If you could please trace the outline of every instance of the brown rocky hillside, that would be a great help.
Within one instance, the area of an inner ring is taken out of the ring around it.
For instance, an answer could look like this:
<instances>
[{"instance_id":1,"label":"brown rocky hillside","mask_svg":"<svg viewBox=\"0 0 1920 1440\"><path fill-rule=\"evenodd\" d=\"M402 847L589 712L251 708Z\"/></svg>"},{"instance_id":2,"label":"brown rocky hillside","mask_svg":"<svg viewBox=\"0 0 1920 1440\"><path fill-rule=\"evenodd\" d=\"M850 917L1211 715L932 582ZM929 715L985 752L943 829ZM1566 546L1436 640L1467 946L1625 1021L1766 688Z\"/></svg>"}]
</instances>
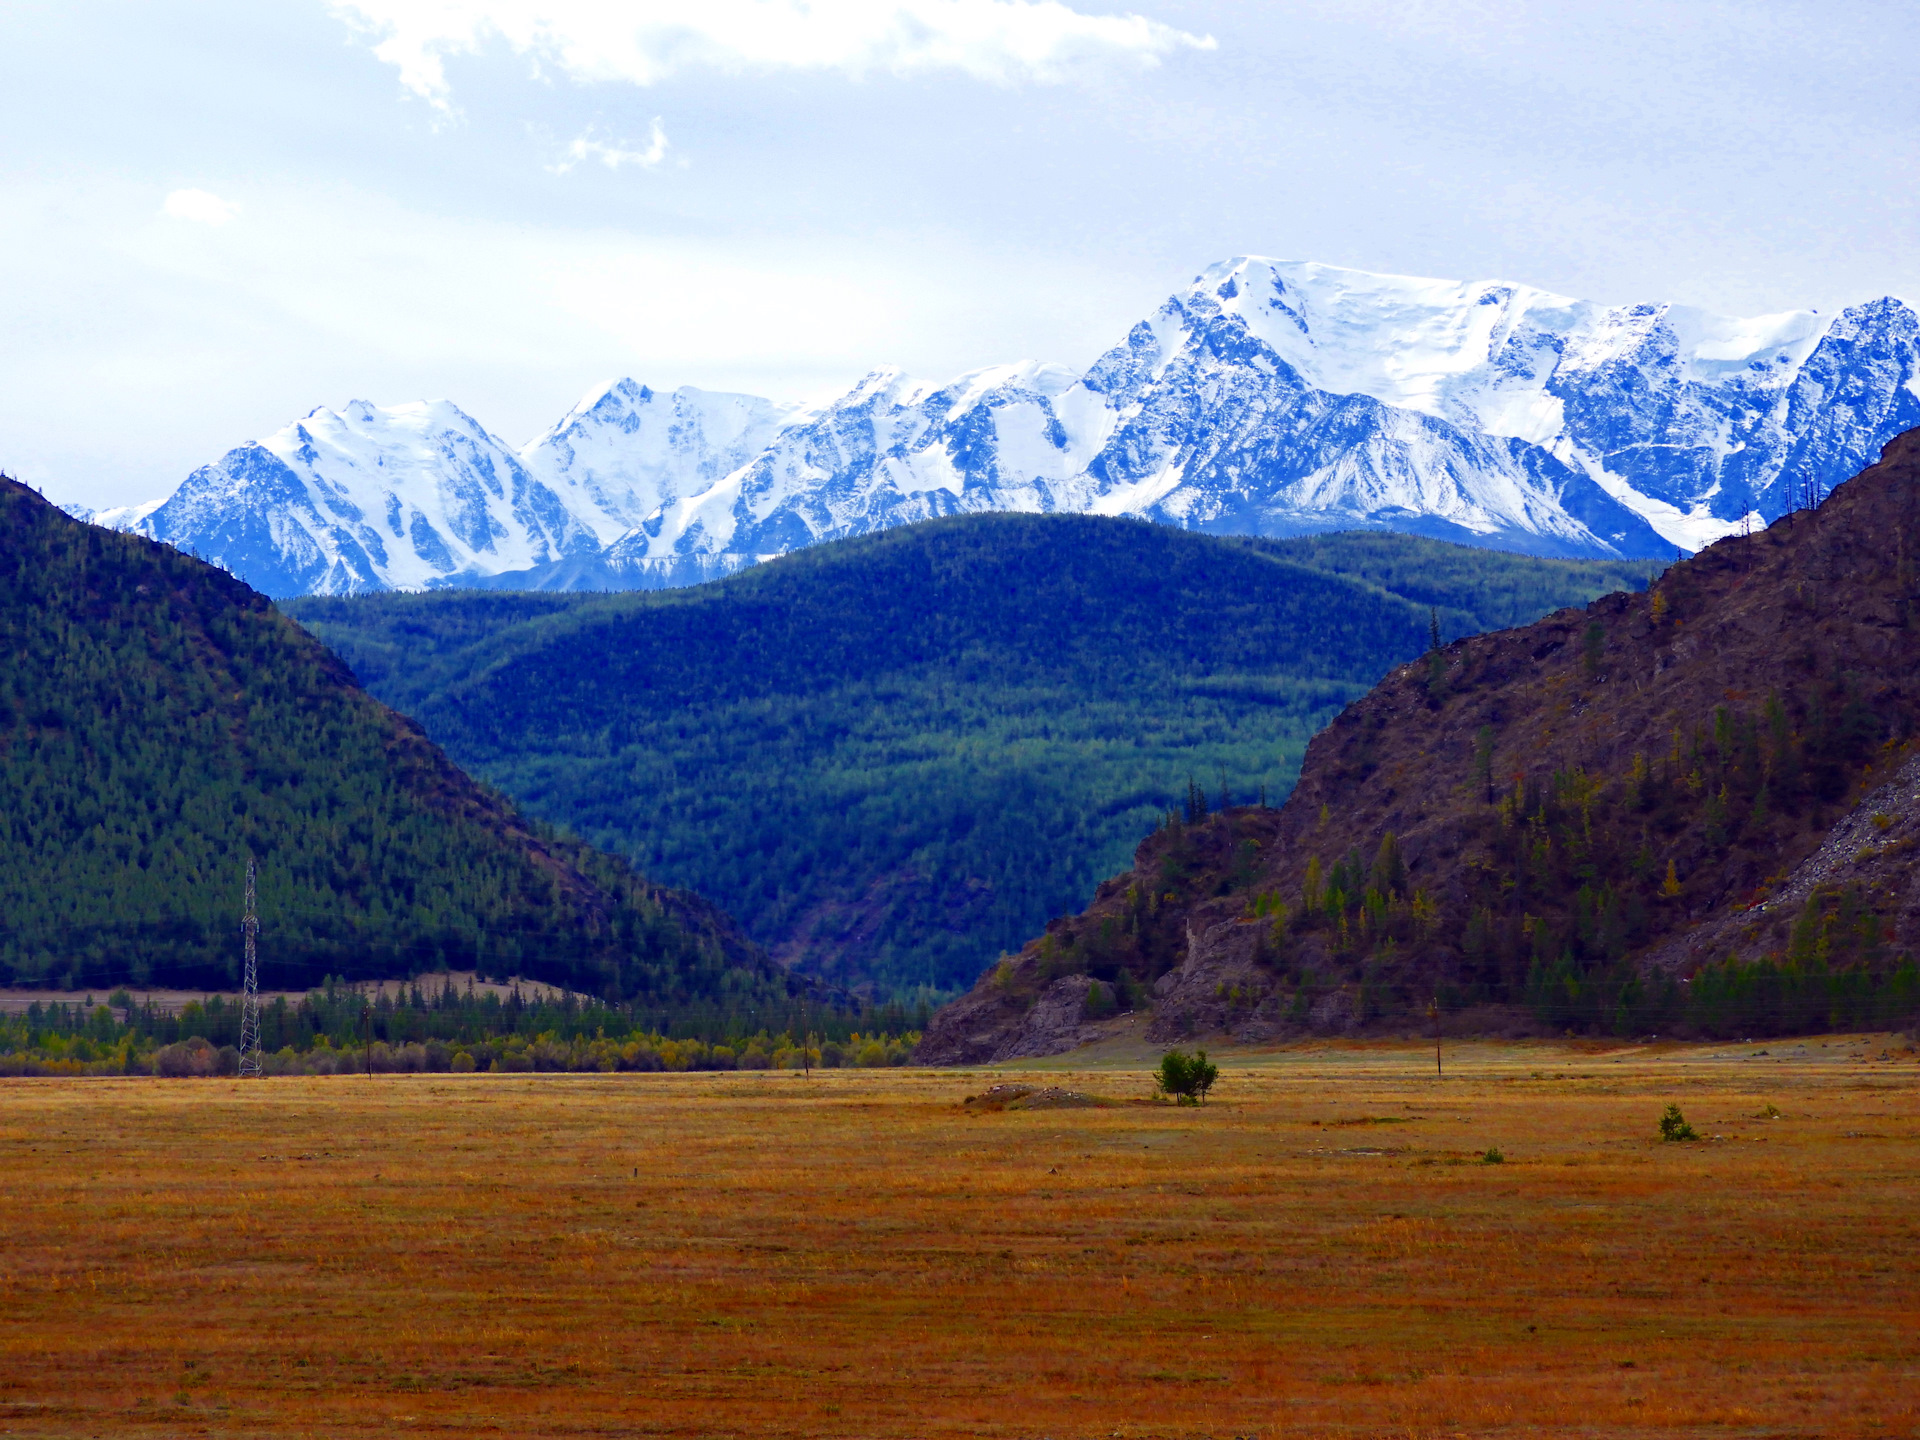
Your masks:
<instances>
[{"instance_id":1,"label":"brown rocky hillside","mask_svg":"<svg viewBox=\"0 0 1920 1440\"><path fill-rule=\"evenodd\" d=\"M1238 808L1163 827L1081 915L1058 920L935 1017L920 1053L930 1063L964 1063L1070 1049L1112 1010L1150 1006L1152 1039L1222 1034L1248 1040L1406 1023L1432 1005L1483 1024L1626 1032L1747 1034L1909 1021L1920 997L1911 950L1920 933L1920 747L1914 739L1920 690L1920 431L1913 431L1822 504L1749 537L1729 537L1669 571L1646 595L1614 594L1532 625L1459 641L1393 673L1312 741L1297 788L1281 810Z\"/></svg>"}]
</instances>

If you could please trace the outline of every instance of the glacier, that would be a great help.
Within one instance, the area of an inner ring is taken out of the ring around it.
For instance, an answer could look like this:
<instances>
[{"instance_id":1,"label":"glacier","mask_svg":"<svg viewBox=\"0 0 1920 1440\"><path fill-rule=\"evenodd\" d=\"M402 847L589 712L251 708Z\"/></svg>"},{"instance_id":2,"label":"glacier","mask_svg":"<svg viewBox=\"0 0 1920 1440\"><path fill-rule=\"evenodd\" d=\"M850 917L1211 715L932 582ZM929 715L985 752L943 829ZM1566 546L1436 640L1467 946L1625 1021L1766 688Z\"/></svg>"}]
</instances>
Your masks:
<instances>
[{"instance_id":1,"label":"glacier","mask_svg":"<svg viewBox=\"0 0 1920 1440\"><path fill-rule=\"evenodd\" d=\"M1920 423L1920 316L1893 296L1844 310L1730 319L1679 305L1604 306L1519 285L1383 275L1309 262L1240 257L1210 266L1083 371L1030 361L984 368L940 386L882 367L830 402L805 407L687 387L660 392L626 378L597 387L549 429L515 450L448 401L323 409L190 474L165 500L92 517L195 551L275 596L467 585L560 589L651 588L705 580L809 544L937 516L994 510L1120 514L1222 534L1291 535L1338 529L1387 529L1548 556L1659 557L1695 548L1808 503L1873 460L1887 439Z\"/></svg>"}]
</instances>

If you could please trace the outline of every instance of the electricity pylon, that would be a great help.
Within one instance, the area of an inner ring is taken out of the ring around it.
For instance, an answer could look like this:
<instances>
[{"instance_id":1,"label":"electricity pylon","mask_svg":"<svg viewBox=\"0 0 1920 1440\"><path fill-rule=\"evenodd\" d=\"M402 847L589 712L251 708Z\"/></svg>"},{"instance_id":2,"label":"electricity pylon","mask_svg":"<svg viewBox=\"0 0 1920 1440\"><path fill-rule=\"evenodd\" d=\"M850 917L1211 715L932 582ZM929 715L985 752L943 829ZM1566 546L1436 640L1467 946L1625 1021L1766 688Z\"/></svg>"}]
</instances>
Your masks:
<instances>
[{"instance_id":1,"label":"electricity pylon","mask_svg":"<svg viewBox=\"0 0 1920 1440\"><path fill-rule=\"evenodd\" d=\"M247 865L242 927L245 949L239 1072L242 1077L263 1075L260 1039L260 1020L257 978L257 946L258 922L256 911L256 869L254 860L250 858Z\"/></svg>"}]
</instances>

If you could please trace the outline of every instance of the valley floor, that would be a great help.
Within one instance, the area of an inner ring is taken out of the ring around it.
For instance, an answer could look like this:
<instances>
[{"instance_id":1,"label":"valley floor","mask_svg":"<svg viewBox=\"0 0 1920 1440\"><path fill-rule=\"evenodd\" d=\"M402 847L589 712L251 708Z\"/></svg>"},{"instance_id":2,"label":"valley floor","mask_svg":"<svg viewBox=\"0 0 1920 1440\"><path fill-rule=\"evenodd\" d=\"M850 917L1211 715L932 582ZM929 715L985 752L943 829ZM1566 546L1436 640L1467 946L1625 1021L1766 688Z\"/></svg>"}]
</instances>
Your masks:
<instances>
[{"instance_id":1,"label":"valley floor","mask_svg":"<svg viewBox=\"0 0 1920 1440\"><path fill-rule=\"evenodd\" d=\"M961 1101L1018 1073L914 1071L583 1076L404 1075L256 1081L0 1081L0 1430L25 1435L1465 1436L1892 1435L1920 1432L1920 1065L1901 1039L1871 1036L1711 1046L1486 1043L1449 1046L1444 1080L1421 1042L1329 1044L1226 1055L1214 1103L1198 1109L1145 1104L1149 1052L1126 1042L1032 1067L1032 1080L1122 1102L1105 1107L975 1113ZM1672 1100L1705 1139L1662 1144L1655 1122Z\"/></svg>"}]
</instances>

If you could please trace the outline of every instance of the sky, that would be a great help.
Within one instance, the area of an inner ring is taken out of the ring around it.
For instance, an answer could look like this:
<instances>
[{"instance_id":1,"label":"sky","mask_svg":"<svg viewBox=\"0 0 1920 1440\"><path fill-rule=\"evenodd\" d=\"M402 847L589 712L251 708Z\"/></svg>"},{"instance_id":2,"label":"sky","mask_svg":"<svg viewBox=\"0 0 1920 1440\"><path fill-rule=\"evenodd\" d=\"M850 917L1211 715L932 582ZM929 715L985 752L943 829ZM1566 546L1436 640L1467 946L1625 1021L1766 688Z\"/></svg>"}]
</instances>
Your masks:
<instances>
[{"instance_id":1,"label":"sky","mask_svg":"<svg viewBox=\"0 0 1920 1440\"><path fill-rule=\"evenodd\" d=\"M598 382L618 377L798 399L826 398L884 363L933 380L1026 357L1084 367L1210 261L1253 253L1406 274L1515 281L1611 304L1667 300L1740 315L1848 305L1889 293L1920 301L1920 95L1907 70L1920 44L1920 8L1909 3L1349 0L1146 0L1130 11L1087 0L384 0L172 4L9 1L0 28L0 464L59 500L107 507L163 496L191 470L322 405L449 398L515 445L534 437Z\"/></svg>"}]
</instances>

